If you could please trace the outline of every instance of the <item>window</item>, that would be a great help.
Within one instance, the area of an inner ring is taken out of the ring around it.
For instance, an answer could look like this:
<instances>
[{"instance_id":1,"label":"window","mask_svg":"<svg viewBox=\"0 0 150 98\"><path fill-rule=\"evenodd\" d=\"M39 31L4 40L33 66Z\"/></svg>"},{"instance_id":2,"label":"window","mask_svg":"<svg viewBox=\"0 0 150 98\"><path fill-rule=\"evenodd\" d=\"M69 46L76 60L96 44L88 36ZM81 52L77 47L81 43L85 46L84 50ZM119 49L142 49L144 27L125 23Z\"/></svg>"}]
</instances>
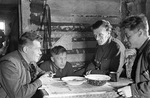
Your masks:
<instances>
[{"instance_id":1,"label":"window","mask_svg":"<svg viewBox=\"0 0 150 98\"><path fill-rule=\"evenodd\" d=\"M5 22L1 21L0 22L0 30L4 31L5 34Z\"/></svg>"}]
</instances>

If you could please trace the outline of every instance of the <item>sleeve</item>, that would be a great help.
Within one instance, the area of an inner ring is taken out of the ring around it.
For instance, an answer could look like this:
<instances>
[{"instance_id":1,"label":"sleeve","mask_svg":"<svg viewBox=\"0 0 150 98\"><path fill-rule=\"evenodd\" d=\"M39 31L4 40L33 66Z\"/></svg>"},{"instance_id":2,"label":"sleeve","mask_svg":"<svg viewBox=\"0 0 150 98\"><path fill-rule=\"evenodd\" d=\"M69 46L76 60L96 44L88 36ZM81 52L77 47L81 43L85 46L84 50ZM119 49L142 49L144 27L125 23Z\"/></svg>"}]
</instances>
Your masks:
<instances>
[{"instance_id":1,"label":"sleeve","mask_svg":"<svg viewBox=\"0 0 150 98\"><path fill-rule=\"evenodd\" d=\"M110 67L109 71L112 71L117 72L120 62L120 57L121 53L117 50L119 49L116 50L115 49L110 63ZM119 52L119 53L118 54L118 52Z\"/></svg>"},{"instance_id":2,"label":"sleeve","mask_svg":"<svg viewBox=\"0 0 150 98\"><path fill-rule=\"evenodd\" d=\"M26 81L27 78L25 77L29 77L25 74L24 73L24 72L21 72L23 74L20 74L20 71L20 70L23 71L20 69L18 67L11 62L9 61L3 61L2 63L1 61L0 68L0 77L1 77L0 81L2 86L6 92L9 97L12 98L28 98L32 97L37 90L39 86L40 88L41 84L41 81L38 79L35 81L31 83L28 83L24 84L23 81Z\"/></svg>"},{"instance_id":3,"label":"sleeve","mask_svg":"<svg viewBox=\"0 0 150 98\"><path fill-rule=\"evenodd\" d=\"M75 74L73 73L74 71L72 66L68 61L66 64L67 71L66 69L67 73L67 76L71 76Z\"/></svg>"},{"instance_id":4,"label":"sleeve","mask_svg":"<svg viewBox=\"0 0 150 98\"><path fill-rule=\"evenodd\" d=\"M139 96L145 96L145 98L149 98L150 96L150 52L145 54L147 55L147 65L148 67L146 71L145 70L143 74L144 76L147 80L147 81L135 83L131 84L131 89L133 97L134 98L142 98ZM145 63L146 65L146 62Z\"/></svg>"},{"instance_id":5,"label":"sleeve","mask_svg":"<svg viewBox=\"0 0 150 98\"><path fill-rule=\"evenodd\" d=\"M86 74L104 74L104 72L100 70L96 70L94 63L93 62L89 64L86 69Z\"/></svg>"},{"instance_id":6,"label":"sleeve","mask_svg":"<svg viewBox=\"0 0 150 98\"><path fill-rule=\"evenodd\" d=\"M39 67L37 65L36 68L39 73L43 73L44 74L46 72Z\"/></svg>"},{"instance_id":7,"label":"sleeve","mask_svg":"<svg viewBox=\"0 0 150 98\"><path fill-rule=\"evenodd\" d=\"M49 61L47 61L43 62L40 66L40 70L41 68L42 70L47 72L48 71L52 71L51 67L49 66L51 65Z\"/></svg>"},{"instance_id":8,"label":"sleeve","mask_svg":"<svg viewBox=\"0 0 150 98\"><path fill-rule=\"evenodd\" d=\"M131 85L132 98L142 98L139 96L145 96L145 98L149 98L150 94L150 90L149 92L150 86L150 81L144 81L146 82L142 82L131 84L130 87Z\"/></svg>"},{"instance_id":9,"label":"sleeve","mask_svg":"<svg viewBox=\"0 0 150 98\"><path fill-rule=\"evenodd\" d=\"M89 63L86 69L86 73L87 72L91 70L94 70L95 69L95 65L93 63L92 61L90 64Z\"/></svg>"},{"instance_id":10,"label":"sleeve","mask_svg":"<svg viewBox=\"0 0 150 98\"><path fill-rule=\"evenodd\" d=\"M38 71L37 78L38 78L46 73L46 72L42 70L37 66L36 67L37 73Z\"/></svg>"},{"instance_id":11,"label":"sleeve","mask_svg":"<svg viewBox=\"0 0 150 98\"><path fill-rule=\"evenodd\" d=\"M112 51L113 51L112 58L110 64L110 69L108 70L112 71L120 73L118 74L120 75L123 69L124 62L125 56L125 47L121 45L117 44L116 43L116 47L114 47Z\"/></svg>"}]
</instances>

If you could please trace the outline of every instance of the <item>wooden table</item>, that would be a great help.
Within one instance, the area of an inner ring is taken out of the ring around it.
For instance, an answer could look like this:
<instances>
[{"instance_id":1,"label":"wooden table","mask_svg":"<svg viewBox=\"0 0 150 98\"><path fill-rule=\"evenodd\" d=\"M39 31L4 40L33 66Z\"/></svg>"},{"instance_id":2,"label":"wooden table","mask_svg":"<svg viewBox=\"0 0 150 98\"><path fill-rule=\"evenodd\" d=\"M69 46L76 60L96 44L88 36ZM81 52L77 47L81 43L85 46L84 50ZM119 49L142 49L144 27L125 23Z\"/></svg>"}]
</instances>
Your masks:
<instances>
[{"instance_id":1,"label":"wooden table","mask_svg":"<svg viewBox=\"0 0 150 98\"><path fill-rule=\"evenodd\" d=\"M93 86L89 84L86 82L80 85L75 86L69 85L62 81L53 81L52 83L52 81L42 87L41 90L42 91L44 95L43 98L114 98L118 97L117 93L113 90L115 86L116 87L119 87L124 86L132 82L131 80L122 78L117 82L107 82L105 85L101 86Z\"/></svg>"}]
</instances>

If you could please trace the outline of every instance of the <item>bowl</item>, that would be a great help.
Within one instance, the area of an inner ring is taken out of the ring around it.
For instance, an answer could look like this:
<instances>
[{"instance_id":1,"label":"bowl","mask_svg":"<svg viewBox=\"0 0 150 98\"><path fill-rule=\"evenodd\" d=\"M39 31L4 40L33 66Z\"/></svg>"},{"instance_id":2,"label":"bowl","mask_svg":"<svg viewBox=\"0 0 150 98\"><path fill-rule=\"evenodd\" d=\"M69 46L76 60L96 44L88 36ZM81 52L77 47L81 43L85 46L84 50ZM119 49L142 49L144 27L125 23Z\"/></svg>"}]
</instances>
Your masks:
<instances>
[{"instance_id":1,"label":"bowl","mask_svg":"<svg viewBox=\"0 0 150 98\"><path fill-rule=\"evenodd\" d=\"M66 76L68 77L63 77L62 80L63 81L67 83L69 85L80 85L84 83L85 81L86 83L86 79L84 77L74 76Z\"/></svg>"},{"instance_id":2,"label":"bowl","mask_svg":"<svg viewBox=\"0 0 150 98\"><path fill-rule=\"evenodd\" d=\"M85 78L87 79L87 83L88 83L95 86L101 86L105 84L109 79L110 81L110 77L108 75L94 74L88 74L90 75L86 75Z\"/></svg>"}]
</instances>

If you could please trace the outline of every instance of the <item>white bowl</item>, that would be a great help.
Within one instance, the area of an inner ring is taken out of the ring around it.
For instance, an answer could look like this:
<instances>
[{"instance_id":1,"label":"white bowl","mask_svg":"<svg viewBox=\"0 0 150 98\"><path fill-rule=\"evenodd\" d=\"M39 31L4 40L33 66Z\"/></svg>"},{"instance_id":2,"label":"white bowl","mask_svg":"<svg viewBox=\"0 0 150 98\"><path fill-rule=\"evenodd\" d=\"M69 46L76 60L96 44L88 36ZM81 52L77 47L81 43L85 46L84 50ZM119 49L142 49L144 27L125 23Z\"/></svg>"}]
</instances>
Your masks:
<instances>
[{"instance_id":1,"label":"white bowl","mask_svg":"<svg viewBox=\"0 0 150 98\"><path fill-rule=\"evenodd\" d=\"M84 83L85 81L86 83L86 79L84 77L74 76L66 76L68 77L63 77L62 80L63 81L70 85L80 85Z\"/></svg>"}]
</instances>

